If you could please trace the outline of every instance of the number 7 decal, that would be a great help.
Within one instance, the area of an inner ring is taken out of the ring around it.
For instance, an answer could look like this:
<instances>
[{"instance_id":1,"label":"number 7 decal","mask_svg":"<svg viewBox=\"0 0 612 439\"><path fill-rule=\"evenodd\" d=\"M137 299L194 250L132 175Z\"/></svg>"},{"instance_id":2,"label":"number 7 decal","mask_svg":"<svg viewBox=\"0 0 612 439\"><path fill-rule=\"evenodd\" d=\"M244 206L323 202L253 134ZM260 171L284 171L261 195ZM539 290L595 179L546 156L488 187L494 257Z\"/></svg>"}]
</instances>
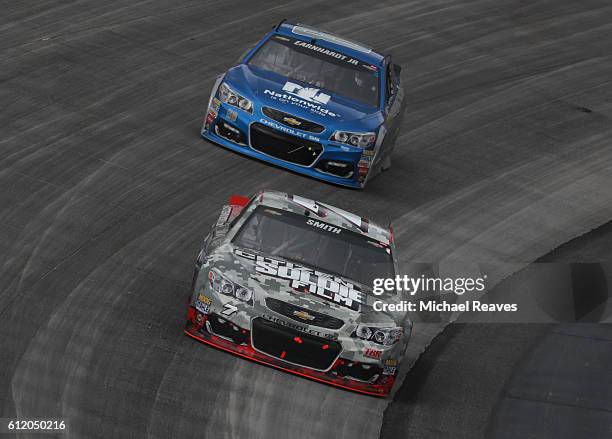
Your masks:
<instances>
[{"instance_id":1,"label":"number 7 decal","mask_svg":"<svg viewBox=\"0 0 612 439\"><path fill-rule=\"evenodd\" d=\"M229 316L236 312L237 311L237 307L231 304L227 303L225 305L224 303L224 308L222 312L221 313L222 315Z\"/></svg>"}]
</instances>

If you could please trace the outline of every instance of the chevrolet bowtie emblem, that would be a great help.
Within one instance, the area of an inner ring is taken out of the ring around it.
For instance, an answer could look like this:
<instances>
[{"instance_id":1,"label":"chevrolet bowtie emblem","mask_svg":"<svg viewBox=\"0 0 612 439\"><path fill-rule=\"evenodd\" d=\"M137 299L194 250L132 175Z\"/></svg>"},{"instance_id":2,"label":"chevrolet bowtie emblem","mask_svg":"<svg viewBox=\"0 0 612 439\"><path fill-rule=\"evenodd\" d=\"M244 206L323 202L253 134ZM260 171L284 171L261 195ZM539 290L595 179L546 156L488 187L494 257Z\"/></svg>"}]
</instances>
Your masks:
<instances>
[{"instance_id":1,"label":"chevrolet bowtie emblem","mask_svg":"<svg viewBox=\"0 0 612 439\"><path fill-rule=\"evenodd\" d=\"M303 311L295 311L294 310L293 315L303 320L306 320L311 321L315 319L316 318L308 313L309 312Z\"/></svg>"},{"instance_id":2,"label":"chevrolet bowtie emblem","mask_svg":"<svg viewBox=\"0 0 612 439\"><path fill-rule=\"evenodd\" d=\"M294 126L298 126L302 123L298 120L294 118L290 117L285 117L284 116L283 121L290 125Z\"/></svg>"}]
</instances>

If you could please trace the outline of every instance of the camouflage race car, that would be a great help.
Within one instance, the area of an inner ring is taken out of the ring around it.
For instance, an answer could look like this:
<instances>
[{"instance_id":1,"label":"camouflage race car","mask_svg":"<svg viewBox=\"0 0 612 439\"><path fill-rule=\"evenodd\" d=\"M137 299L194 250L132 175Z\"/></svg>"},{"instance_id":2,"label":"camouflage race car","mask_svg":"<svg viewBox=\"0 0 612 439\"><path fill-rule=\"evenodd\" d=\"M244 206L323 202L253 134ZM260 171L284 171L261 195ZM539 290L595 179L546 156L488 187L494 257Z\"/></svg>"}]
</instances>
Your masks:
<instances>
[{"instance_id":1,"label":"camouflage race car","mask_svg":"<svg viewBox=\"0 0 612 439\"><path fill-rule=\"evenodd\" d=\"M390 392L411 333L412 323L405 314L377 312L371 307L374 299L397 303L401 298L394 293L374 297L371 293L374 278L394 277L397 268L391 231L363 218L326 204L278 192L264 191L251 198L232 196L207 236L198 256L189 303L185 333L198 340L258 362L319 381L367 394L383 396Z\"/></svg>"}]
</instances>

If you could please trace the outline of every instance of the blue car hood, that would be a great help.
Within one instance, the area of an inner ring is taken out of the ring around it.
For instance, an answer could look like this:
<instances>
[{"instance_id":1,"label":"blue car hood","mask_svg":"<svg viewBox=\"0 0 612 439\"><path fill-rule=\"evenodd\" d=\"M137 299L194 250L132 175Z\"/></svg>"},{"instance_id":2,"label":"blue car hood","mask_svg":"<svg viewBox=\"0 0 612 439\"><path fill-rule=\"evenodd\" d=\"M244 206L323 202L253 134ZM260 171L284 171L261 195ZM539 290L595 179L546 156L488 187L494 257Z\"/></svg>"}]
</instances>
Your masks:
<instances>
[{"instance_id":1,"label":"blue car hood","mask_svg":"<svg viewBox=\"0 0 612 439\"><path fill-rule=\"evenodd\" d=\"M328 126L333 123L334 128L339 129L363 131L376 130L383 121L382 113L378 109L364 105L352 100L325 90L321 90L271 72L241 64L229 70L226 75L225 81L238 92L262 106L267 106Z\"/></svg>"}]
</instances>

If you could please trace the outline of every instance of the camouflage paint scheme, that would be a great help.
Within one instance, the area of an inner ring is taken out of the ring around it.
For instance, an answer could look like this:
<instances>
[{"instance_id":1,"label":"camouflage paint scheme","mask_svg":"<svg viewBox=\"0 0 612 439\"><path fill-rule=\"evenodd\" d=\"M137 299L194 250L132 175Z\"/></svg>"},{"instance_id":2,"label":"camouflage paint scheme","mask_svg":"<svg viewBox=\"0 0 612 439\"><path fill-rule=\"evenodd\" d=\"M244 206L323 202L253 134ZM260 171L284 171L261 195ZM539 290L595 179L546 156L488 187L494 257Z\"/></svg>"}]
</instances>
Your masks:
<instances>
[{"instance_id":1,"label":"camouflage paint scheme","mask_svg":"<svg viewBox=\"0 0 612 439\"><path fill-rule=\"evenodd\" d=\"M258 255L254 250L236 248L231 241L257 206L261 205L292 212L316 219L318 210L324 211L324 221L335 226L362 234L391 248L396 273L397 261L394 255L394 245L390 230L338 208L304 198L266 190L257 194L250 199L243 197L232 197L229 205L223 206L219 217L206 238L197 259L190 300L186 333L196 339L266 364L363 393L384 396L390 391L410 336L412 325L406 314L377 312L371 308L374 301L398 302L402 299L396 294L373 296L370 291L371 286L359 286L363 292L362 303L358 311L343 305L307 292L299 292L290 286L290 280L272 276L256 271L254 258ZM318 337L339 342L342 347L341 353L331 367L325 370L318 370L291 363L256 350L247 342L240 345L225 337L216 335L206 323L207 318L212 315L219 316L237 326L245 333L250 332L253 317L262 317ZM269 297L343 320L345 324L338 331L308 324L275 312L267 307L265 301ZM356 337L352 334L360 323L373 327L398 327L404 330L403 336L390 347ZM212 269L235 283L253 291L253 299L248 303L213 290L209 281L209 273ZM337 374L337 364L363 367L378 366L382 372L366 382ZM196 303L203 293L208 306L196 307Z\"/></svg>"}]
</instances>

